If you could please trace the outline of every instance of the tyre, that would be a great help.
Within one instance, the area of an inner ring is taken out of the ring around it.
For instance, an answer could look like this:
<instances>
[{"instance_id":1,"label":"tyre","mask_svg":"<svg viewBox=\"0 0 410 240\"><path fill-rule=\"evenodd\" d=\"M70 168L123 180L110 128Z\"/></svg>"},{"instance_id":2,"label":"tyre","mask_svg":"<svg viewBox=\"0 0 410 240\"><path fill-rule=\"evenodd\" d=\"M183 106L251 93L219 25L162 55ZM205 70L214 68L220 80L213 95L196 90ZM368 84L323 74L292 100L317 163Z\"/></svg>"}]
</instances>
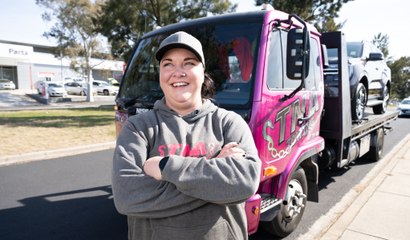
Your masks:
<instances>
[{"instance_id":1,"label":"tyre","mask_svg":"<svg viewBox=\"0 0 410 240\"><path fill-rule=\"evenodd\" d=\"M382 127L375 130L371 133L371 139L369 152L365 155L365 159L370 160L368 161L376 162L380 160L382 156L383 152L384 138L384 130Z\"/></svg>"},{"instance_id":2,"label":"tyre","mask_svg":"<svg viewBox=\"0 0 410 240\"><path fill-rule=\"evenodd\" d=\"M356 89L356 91L352 99L352 108L351 106L352 114L352 119L355 120L359 120L363 119L364 115L365 108L367 101L367 91L364 85L365 84L359 83Z\"/></svg>"},{"instance_id":3,"label":"tyre","mask_svg":"<svg viewBox=\"0 0 410 240\"><path fill-rule=\"evenodd\" d=\"M80 96L85 96L86 94L86 93L83 89L80 93Z\"/></svg>"},{"instance_id":4,"label":"tyre","mask_svg":"<svg viewBox=\"0 0 410 240\"><path fill-rule=\"evenodd\" d=\"M305 172L300 166L293 174L289 182L287 192L285 197L281 205L281 209L272 221L268 222L261 222L261 226L268 232L273 235L282 238L287 236L295 230L301 220L305 209L307 198L307 182Z\"/></svg>"},{"instance_id":5,"label":"tyre","mask_svg":"<svg viewBox=\"0 0 410 240\"><path fill-rule=\"evenodd\" d=\"M109 95L109 91L105 89L104 91L103 89L103 95L108 96Z\"/></svg>"},{"instance_id":6,"label":"tyre","mask_svg":"<svg viewBox=\"0 0 410 240\"><path fill-rule=\"evenodd\" d=\"M386 113L389 100L390 95L389 94L389 90L387 86L385 86L383 90L383 100L382 104L374 106L373 109L374 114L381 114Z\"/></svg>"}]
</instances>

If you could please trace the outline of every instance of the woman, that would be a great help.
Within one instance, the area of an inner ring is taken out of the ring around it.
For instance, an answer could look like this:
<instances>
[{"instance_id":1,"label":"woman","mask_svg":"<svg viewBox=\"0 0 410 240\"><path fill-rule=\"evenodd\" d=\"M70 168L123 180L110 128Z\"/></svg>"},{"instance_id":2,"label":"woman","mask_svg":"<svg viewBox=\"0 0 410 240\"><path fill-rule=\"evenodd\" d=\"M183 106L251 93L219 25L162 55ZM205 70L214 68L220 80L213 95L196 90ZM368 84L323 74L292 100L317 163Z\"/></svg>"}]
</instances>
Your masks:
<instances>
[{"instance_id":1,"label":"woman","mask_svg":"<svg viewBox=\"0 0 410 240\"><path fill-rule=\"evenodd\" d=\"M112 182L115 205L119 212L126 215L128 219L128 239L213 239L248 239L244 202L256 192L259 182L261 164L251 133L245 121L238 114L217 107L209 100L214 92L212 81L205 73L205 62L201 43L194 37L184 32L176 32L162 41L156 54L160 67L160 86L164 93L164 98L156 102L153 110L130 118L125 124L118 138L113 161L113 177Z\"/></svg>"}]
</instances>

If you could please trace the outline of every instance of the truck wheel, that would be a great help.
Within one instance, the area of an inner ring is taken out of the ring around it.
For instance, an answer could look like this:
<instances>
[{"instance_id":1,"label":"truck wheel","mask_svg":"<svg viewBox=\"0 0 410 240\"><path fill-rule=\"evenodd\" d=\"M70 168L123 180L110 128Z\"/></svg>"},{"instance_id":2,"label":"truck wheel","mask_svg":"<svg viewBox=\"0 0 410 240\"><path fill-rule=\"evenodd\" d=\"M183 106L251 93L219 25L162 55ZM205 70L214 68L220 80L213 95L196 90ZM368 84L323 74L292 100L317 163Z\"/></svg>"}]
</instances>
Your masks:
<instances>
[{"instance_id":1,"label":"truck wheel","mask_svg":"<svg viewBox=\"0 0 410 240\"><path fill-rule=\"evenodd\" d=\"M302 218L306 204L307 198L307 182L305 172L300 166L293 174L289 182L287 192L284 200L281 205L281 209L272 221L268 222L261 222L261 226L268 232L271 234L282 238L287 236L295 230Z\"/></svg>"},{"instance_id":2,"label":"truck wheel","mask_svg":"<svg viewBox=\"0 0 410 240\"><path fill-rule=\"evenodd\" d=\"M104 91L103 89L103 95L108 96L109 95L109 91L105 89Z\"/></svg>"},{"instance_id":3,"label":"truck wheel","mask_svg":"<svg viewBox=\"0 0 410 240\"><path fill-rule=\"evenodd\" d=\"M354 97L352 100L352 119L355 120L361 120L364 116L365 107L367 102L367 91L364 85L365 84L359 83L356 90Z\"/></svg>"},{"instance_id":4,"label":"truck wheel","mask_svg":"<svg viewBox=\"0 0 410 240\"><path fill-rule=\"evenodd\" d=\"M373 110L374 114L381 114L386 113L389 100L389 90L387 86L385 86L383 90L383 100L382 104L377 105L373 107Z\"/></svg>"},{"instance_id":5,"label":"truck wheel","mask_svg":"<svg viewBox=\"0 0 410 240\"><path fill-rule=\"evenodd\" d=\"M381 159L383 153L384 137L384 131L383 127L381 127L371 133L371 140L369 152L365 155L367 160L374 162L376 162Z\"/></svg>"}]
</instances>

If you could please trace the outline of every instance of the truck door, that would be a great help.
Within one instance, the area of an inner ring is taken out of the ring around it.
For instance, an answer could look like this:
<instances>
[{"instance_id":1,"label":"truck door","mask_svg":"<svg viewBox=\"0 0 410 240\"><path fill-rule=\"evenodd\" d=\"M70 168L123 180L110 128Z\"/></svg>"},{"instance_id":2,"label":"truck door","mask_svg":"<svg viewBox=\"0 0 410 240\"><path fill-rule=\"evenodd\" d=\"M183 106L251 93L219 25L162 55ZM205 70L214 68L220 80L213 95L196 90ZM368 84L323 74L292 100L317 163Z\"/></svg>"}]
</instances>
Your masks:
<instances>
[{"instance_id":1,"label":"truck door","mask_svg":"<svg viewBox=\"0 0 410 240\"><path fill-rule=\"evenodd\" d=\"M286 51L286 45L288 33L287 29L276 28L269 33L267 50L265 75L266 87L262 98L263 114L263 138L266 145L261 154L266 164L275 166L279 173L293 168L298 160L300 152L300 146L311 137L318 134L319 130L319 125L320 111L323 105L323 90L319 49L319 43L316 38L311 38L311 48L309 74L305 81L304 87L292 97L286 99L283 97L290 94L301 85L301 80L295 80L289 79L286 75L287 56ZM299 121L305 117L308 121Z\"/></svg>"}]
</instances>

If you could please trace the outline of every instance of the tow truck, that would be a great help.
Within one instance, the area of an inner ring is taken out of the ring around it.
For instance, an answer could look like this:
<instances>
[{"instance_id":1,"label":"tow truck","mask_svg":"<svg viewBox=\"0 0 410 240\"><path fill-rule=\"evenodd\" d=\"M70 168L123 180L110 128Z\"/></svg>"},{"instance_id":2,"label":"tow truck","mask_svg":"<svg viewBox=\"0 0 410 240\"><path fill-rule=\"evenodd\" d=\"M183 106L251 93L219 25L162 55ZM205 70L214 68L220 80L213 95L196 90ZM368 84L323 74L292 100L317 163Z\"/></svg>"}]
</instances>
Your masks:
<instances>
[{"instance_id":1,"label":"tow truck","mask_svg":"<svg viewBox=\"0 0 410 240\"><path fill-rule=\"evenodd\" d=\"M352 121L345 36L342 32L320 33L312 26L296 15L286 13L273 9L244 13L232 13L190 20L162 27L147 33L138 41L134 53L127 66L116 100L115 120L117 134L121 131L122 126L128 117L152 109L155 101L164 97L159 85L159 65L154 56L157 48L162 39L177 31L185 31L197 37L202 43L205 56L207 60L206 70L215 82L216 88L215 103L221 107L237 112L247 121L252 133L262 161L262 168L259 187L255 195L246 202L246 210L249 234L254 234L260 225L274 236L285 237L295 230L302 218L306 205L306 201L318 201L318 186L320 169L336 169L344 167L358 158L366 158L376 162L382 155L384 136L389 129L388 123L397 118L398 112L390 111L380 115L368 114L361 121ZM338 52L338 69L328 69L327 48L336 48Z\"/></svg>"}]
</instances>

